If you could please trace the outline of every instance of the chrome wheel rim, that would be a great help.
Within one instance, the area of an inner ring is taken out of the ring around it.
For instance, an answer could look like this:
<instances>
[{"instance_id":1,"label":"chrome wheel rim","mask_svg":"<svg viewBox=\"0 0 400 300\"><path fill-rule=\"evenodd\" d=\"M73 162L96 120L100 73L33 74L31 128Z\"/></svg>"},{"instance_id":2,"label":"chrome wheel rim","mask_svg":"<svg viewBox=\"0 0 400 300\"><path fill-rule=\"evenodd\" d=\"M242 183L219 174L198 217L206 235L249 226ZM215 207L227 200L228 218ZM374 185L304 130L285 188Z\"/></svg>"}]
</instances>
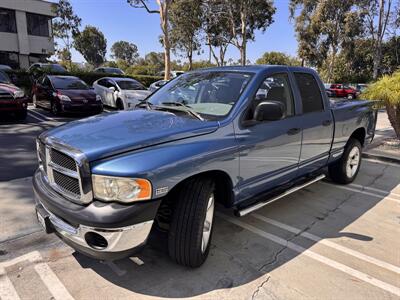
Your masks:
<instances>
[{"instance_id":1,"label":"chrome wheel rim","mask_svg":"<svg viewBox=\"0 0 400 300\"><path fill-rule=\"evenodd\" d=\"M348 178L352 178L354 176L358 169L360 162L360 157L361 159L360 152L360 151L358 147L353 147L355 148L352 148L349 154L346 164L346 174Z\"/></svg>"},{"instance_id":2,"label":"chrome wheel rim","mask_svg":"<svg viewBox=\"0 0 400 300\"><path fill-rule=\"evenodd\" d=\"M212 193L208 199L207 208L206 214L203 226L203 230L201 248L202 254L206 251L210 238L213 223L214 207L214 194Z\"/></svg>"}]
</instances>

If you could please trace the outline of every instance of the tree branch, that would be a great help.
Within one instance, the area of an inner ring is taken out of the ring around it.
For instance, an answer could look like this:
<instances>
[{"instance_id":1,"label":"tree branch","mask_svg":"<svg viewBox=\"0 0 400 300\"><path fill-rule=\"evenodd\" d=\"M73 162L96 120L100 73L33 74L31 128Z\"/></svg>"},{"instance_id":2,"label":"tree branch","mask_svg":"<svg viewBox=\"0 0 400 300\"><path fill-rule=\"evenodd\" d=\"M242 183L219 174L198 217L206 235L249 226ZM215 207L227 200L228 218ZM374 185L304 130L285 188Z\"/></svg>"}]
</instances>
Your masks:
<instances>
[{"instance_id":1,"label":"tree branch","mask_svg":"<svg viewBox=\"0 0 400 300\"><path fill-rule=\"evenodd\" d=\"M139 0L142 5L142 6L134 4L133 1L134 0L128 0L129 5L135 8L145 8L147 12L152 14L156 13L154 14L158 14L161 12L158 10L151 10L147 5L145 1L146 0Z\"/></svg>"}]
</instances>

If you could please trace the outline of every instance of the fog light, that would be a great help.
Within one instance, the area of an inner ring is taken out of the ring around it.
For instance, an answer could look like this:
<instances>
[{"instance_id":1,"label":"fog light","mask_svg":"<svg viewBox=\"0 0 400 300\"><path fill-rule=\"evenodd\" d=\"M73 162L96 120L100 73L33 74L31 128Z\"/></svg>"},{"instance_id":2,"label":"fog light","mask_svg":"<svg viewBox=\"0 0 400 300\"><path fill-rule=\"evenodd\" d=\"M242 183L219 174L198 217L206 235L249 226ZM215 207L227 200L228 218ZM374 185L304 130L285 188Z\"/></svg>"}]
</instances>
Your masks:
<instances>
[{"instance_id":1,"label":"fog light","mask_svg":"<svg viewBox=\"0 0 400 300\"><path fill-rule=\"evenodd\" d=\"M104 237L97 233L93 232L87 232L84 237L87 244L92 248L96 250L103 250L107 248L108 244L107 240Z\"/></svg>"}]
</instances>

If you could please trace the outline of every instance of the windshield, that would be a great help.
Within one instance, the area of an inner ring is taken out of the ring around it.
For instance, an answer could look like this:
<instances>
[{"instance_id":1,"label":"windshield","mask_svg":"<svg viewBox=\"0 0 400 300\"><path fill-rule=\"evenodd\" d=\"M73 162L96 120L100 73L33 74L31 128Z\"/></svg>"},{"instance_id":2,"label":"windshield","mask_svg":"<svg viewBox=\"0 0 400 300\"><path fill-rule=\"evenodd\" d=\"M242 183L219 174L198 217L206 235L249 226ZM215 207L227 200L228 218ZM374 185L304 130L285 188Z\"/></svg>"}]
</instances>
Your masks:
<instances>
[{"instance_id":1,"label":"windshield","mask_svg":"<svg viewBox=\"0 0 400 300\"><path fill-rule=\"evenodd\" d=\"M7 74L1 71L0 72L0 83L10 83L11 81Z\"/></svg>"},{"instance_id":2,"label":"windshield","mask_svg":"<svg viewBox=\"0 0 400 300\"><path fill-rule=\"evenodd\" d=\"M234 72L197 72L184 74L169 83L157 92L148 98L149 102L154 105L163 105L177 102L189 106L195 112L202 115L207 115L217 117L226 116L238 100L242 92L251 78L251 74Z\"/></svg>"},{"instance_id":3,"label":"windshield","mask_svg":"<svg viewBox=\"0 0 400 300\"><path fill-rule=\"evenodd\" d=\"M130 80L120 80L116 81L118 85L121 89L122 90L145 90L145 88L143 85L136 81Z\"/></svg>"},{"instance_id":4,"label":"windshield","mask_svg":"<svg viewBox=\"0 0 400 300\"><path fill-rule=\"evenodd\" d=\"M115 74L124 74L123 71L117 68L104 68L104 72L106 73Z\"/></svg>"},{"instance_id":5,"label":"windshield","mask_svg":"<svg viewBox=\"0 0 400 300\"><path fill-rule=\"evenodd\" d=\"M89 89L89 87L86 83L81 80L77 78L65 77L52 77L51 80L53 85L55 89L66 89L81 90L85 90Z\"/></svg>"},{"instance_id":6,"label":"windshield","mask_svg":"<svg viewBox=\"0 0 400 300\"><path fill-rule=\"evenodd\" d=\"M59 72L61 73L66 72L66 69L60 65L56 64L46 64L42 65L43 70L44 69L47 69L53 72Z\"/></svg>"}]
</instances>

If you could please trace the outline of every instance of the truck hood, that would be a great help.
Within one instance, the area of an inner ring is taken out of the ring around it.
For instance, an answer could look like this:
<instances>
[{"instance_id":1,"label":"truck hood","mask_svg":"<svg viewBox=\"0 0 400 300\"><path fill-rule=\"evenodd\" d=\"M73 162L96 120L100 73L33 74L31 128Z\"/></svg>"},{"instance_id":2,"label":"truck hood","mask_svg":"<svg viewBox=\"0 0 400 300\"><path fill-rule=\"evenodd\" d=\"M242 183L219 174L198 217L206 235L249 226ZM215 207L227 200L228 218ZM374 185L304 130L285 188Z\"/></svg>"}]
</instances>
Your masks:
<instances>
[{"instance_id":1,"label":"truck hood","mask_svg":"<svg viewBox=\"0 0 400 300\"><path fill-rule=\"evenodd\" d=\"M132 111L122 111L103 114L71 122L43 133L40 138L50 137L81 151L85 154L89 161L93 161L128 151L136 150L145 147L213 132L219 127L218 121L202 121L186 117L180 117L168 112L140 110L134 110Z\"/></svg>"}]
</instances>

